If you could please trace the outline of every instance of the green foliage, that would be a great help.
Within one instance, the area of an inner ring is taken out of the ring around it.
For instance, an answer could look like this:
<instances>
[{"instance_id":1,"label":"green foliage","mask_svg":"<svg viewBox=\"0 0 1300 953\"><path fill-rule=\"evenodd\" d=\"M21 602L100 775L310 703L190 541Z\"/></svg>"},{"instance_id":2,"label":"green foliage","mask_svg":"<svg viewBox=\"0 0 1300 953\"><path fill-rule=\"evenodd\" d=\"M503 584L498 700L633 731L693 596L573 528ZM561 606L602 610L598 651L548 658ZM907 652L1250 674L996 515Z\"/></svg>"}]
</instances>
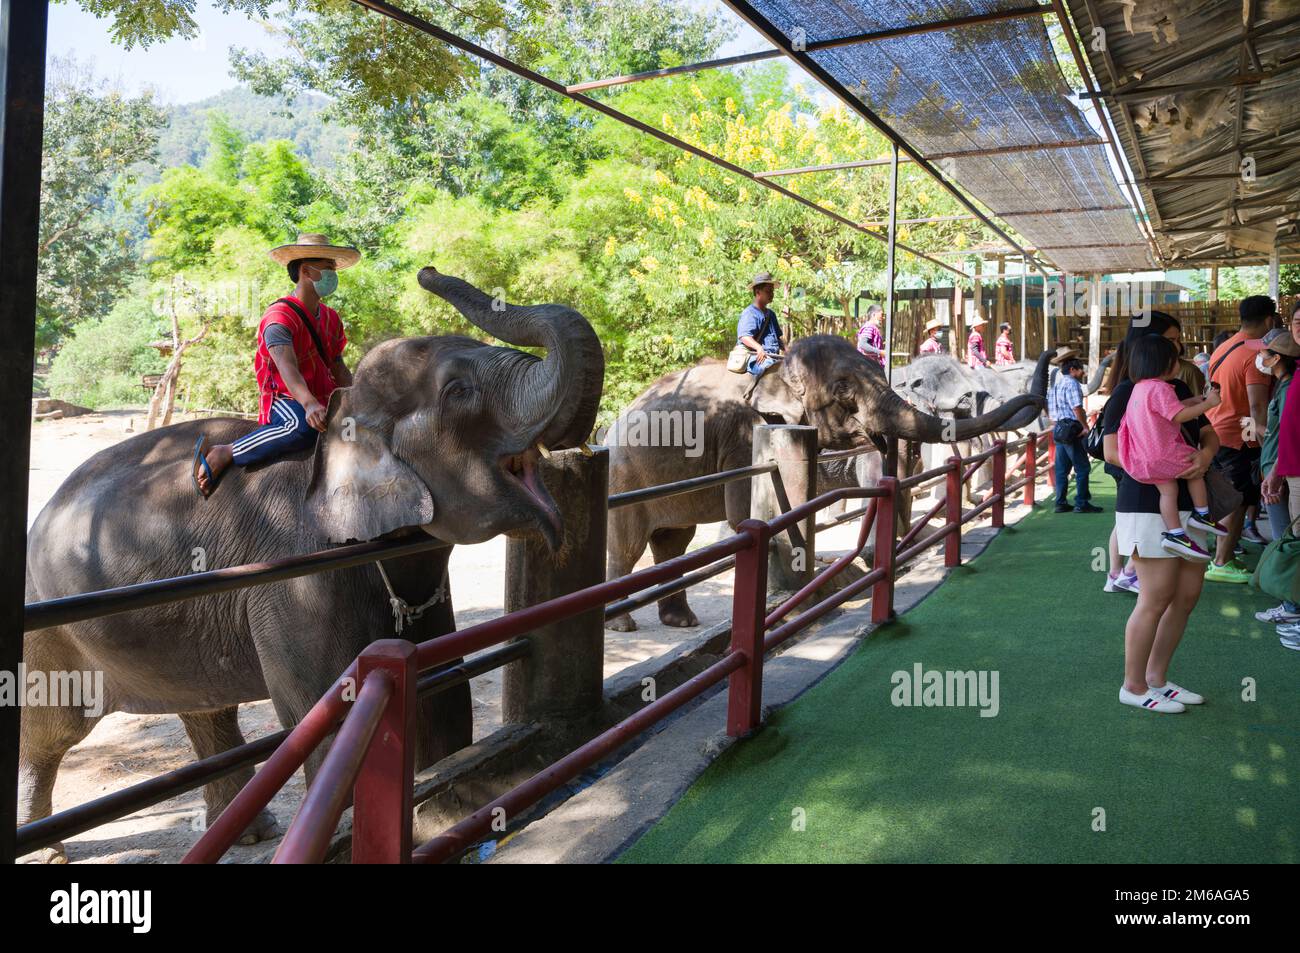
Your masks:
<instances>
[{"instance_id":1,"label":"green foliage","mask_svg":"<svg viewBox=\"0 0 1300 953\"><path fill-rule=\"evenodd\" d=\"M134 288L135 294L121 301L105 317L91 319L81 324L60 350L53 363L48 381L51 396L97 409L141 403L147 396L141 385L141 374L163 372L166 363L157 350L149 347L149 343L162 338L167 322L156 314L146 286L141 285Z\"/></svg>"},{"instance_id":2,"label":"green foliage","mask_svg":"<svg viewBox=\"0 0 1300 953\"><path fill-rule=\"evenodd\" d=\"M97 81L73 60L55 60L51 67L46 93L39 241L37 347L50 348L71 328L88 317L104 315L135 276L139 255L133 241L134 224L129 217L133 185L139 164L152 158L165 117L149 95L129 97L105 83Z\"/></svg>"}]
</instances>

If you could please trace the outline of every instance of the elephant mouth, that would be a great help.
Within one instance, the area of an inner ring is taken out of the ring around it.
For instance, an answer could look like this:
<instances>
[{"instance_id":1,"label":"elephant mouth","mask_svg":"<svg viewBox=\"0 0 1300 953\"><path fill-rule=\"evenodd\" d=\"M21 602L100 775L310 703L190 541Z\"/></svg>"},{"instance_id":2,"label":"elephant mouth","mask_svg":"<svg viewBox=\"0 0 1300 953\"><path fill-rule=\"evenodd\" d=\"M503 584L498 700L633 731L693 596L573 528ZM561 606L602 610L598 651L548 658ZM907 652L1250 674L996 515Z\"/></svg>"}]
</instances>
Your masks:
<instances>
[{"instance_id":1,"label":"elephant mouth","mask_svg":"<svg viewBox=\"0 0 1300 953\"><path fill-rule=\"evenodd\" d=\"M536 464L541 454L534 448L530 448L522 452L507 455L500 458L499 464L508 479L519 486L526 495L542 512L550 528L558 538L562 530L559 513L540 477Z\"/></svg>"}]
</instances>

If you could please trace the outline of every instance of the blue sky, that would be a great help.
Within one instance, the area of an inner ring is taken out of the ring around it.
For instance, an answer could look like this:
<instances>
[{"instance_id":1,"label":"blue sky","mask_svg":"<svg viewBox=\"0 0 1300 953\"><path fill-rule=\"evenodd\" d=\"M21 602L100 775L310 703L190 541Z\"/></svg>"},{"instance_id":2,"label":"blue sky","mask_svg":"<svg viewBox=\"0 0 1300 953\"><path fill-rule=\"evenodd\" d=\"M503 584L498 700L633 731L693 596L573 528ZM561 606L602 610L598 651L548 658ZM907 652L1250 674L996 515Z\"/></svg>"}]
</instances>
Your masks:
<instances>
[{"instance_id":1,"label":"blue sky","mask_svg":"<svg viewBox=\"0 0 1300 953\"><path fill-rule=\"evenodd\" d=\"M79 61L93 63L96 74L117 81L126 91L135 92L146 86L154 88L163 102L177 104L203 99L236 85L229 75L229 48L242 47L277 54L283 45L260 24L240 13L226 15L215 10L207 0L198 0L196 16L202 34L194 40L176 40L127 51L111 42L108 31L110 23L83 11L76 0L65 0L50 7L48 50L51 56L65 57L74 52ZM723 47L720 56L765 48L767 44L727 10L723 15L740 25L737 38ZM689 0L696 8L708 10L726 10L718 0Z\"/></svg>"},{"instance_id":2,"label":"blue sky","mask_svg":"<svg viewBox=\"0 0 1300 953\"><path fill-rule=\"evenodd\" d=\"M151 85L164 102L175 104L199 100L236 85L229 75L228 49L234 46L274 52L282 47L261 25L241 14L225 15L215 10L204 0L200 0L196 15L202 33L195 40L174 40L128 51L112 43L108 31L110 23L83 11L75 1L52 4L50 9L48 49L50 55L62 57L74 53L79 61L92 63L97 74L119 82L127 91L134 92Z\"/></svg>"}]
</instances>

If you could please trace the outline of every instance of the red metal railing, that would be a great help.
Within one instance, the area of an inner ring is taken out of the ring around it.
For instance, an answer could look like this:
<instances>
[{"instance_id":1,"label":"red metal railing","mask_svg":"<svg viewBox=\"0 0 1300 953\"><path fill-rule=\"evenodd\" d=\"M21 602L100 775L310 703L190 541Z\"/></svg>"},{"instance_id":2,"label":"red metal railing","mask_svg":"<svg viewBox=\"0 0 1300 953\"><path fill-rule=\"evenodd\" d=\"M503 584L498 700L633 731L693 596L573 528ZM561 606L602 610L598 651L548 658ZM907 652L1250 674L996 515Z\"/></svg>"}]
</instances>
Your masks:
<instances>
[{"instance_id":1,"label":"red metal railing","mask_svg":"<svg viewBox=\"0 0 1300 953\"><path fill-rule=\"evenodd\" d=\"M1023 488L1024 502L1032 506L1040 440L1033 435L1011 446L1024 449L1024 477L1007 485L1007 442L969 458L951 457L945 465L902 481L885 477L877 487L832 490L767 522L747 519L733 536L674 559L417 645L393 639L372 644L299 724L184 858L187 863L217 861L290 777L337 727L338 733L276 854L275 862L320 862L352 790L354 794L353 862L440 862L453 859L490 833L497 819L518 817L551 792L726 678L728 682L727 731L732 737L743 737L760 726L763 654L870 587L873 622L891 619L896 570L931 546L943 541L945 566L960 565L961 527L991 510L992 525L1001 527L1007 495ZM735 561L731 645L725 657L419 847L411 849L411 793L414 781L414 686L418 672L648 589L658 590L722 560ZM865 499L856 546L771 612L765 613L769 540L831 504L848 499ZM944 498L917 525L922 528L943 509L944 526L903 549L921 530L915 527L900 541L895 540L894 522L899 490L940 476L945 482ZM875 542L872 570L827 598L786 619L863 551L874 526ZM993 467L992 491L978 506L962 513L961 486L989 459Z\"/></svg>"}]
</instances>

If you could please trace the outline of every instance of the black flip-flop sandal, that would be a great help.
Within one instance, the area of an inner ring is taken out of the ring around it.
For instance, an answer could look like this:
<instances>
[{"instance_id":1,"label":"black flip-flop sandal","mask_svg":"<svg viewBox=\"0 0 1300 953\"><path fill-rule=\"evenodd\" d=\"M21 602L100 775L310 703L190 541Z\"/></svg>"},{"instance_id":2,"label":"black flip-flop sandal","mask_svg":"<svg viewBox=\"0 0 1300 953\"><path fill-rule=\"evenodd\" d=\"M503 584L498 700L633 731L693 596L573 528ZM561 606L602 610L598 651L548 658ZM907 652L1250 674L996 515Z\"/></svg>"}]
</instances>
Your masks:
<instances>
[{"instance_id":1,"label":"black flip-flop sandal","mask_svg":"<svg viewBox=\"0 0 1300 953\"><path fill-rule=\"evenodd\" d=\"M194 488L198 494L205 499L215 490L219 481L214 475L202 451L205 437L201 435L196 442L191 467L191 476ZM209 490L205 494L197 479L199 465L203 468L209 480Z\"/></svg>"}]
</instances>

